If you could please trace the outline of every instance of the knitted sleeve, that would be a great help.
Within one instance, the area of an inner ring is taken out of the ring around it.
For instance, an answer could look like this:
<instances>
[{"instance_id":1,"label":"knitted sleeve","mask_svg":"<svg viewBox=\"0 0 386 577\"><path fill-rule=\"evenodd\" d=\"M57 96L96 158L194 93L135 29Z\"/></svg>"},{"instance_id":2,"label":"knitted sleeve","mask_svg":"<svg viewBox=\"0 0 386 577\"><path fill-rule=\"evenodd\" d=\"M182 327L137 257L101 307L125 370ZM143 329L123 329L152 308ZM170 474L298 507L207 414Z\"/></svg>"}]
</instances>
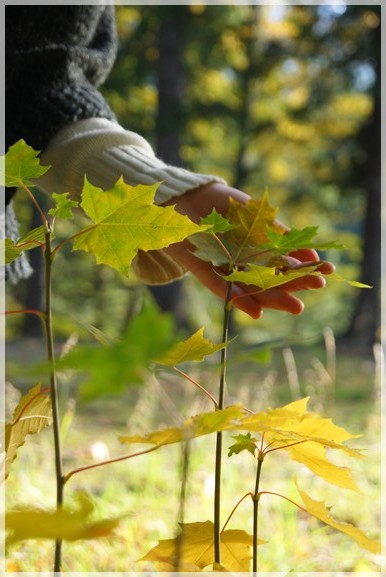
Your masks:
<instances>
[{"instance_id":1,"label":"knitted sleeve","mask_svg":"<svg viewBox=\"0 0 386 577\"><path fill-rule=\"evenodd\" d=\"M79 195L82 189L85 175L94 186L107 190L121 177L130 185L160 183L154 202L160 204L175 196L179 196L190 190L211 182L225 182L215 175L207 175L191 172L182 168L168 165L156 157L149 143L140 135L124 129L114 122L104 119L93 118L75 123L61 130L50 143L41 156L42 164L51 166L50 170L37 181L38 186L48 192L69 192L74 196ZM163 284L174 280L182 276L185 270L170 258L165 251L140 252L134 264L137 275L145 284Z\"/></svg>"},{"instance_id":2,"label":"knitted sleeve","mask_svg":"<svg viewBox=\"0 0 386 577\"><path fill-rule=\"evenodd\" d=\"M116 54L117 40L113 7L105 4L84 5L6 5L5 10L5 144L6 148L22 138L36 150L42 150L61 128L79 120L99 117L114 120L115 116L97 89L107 76L113 64ZM7 191L6 200L12 196L12 191Z\"/></svg>"}]
</instances>

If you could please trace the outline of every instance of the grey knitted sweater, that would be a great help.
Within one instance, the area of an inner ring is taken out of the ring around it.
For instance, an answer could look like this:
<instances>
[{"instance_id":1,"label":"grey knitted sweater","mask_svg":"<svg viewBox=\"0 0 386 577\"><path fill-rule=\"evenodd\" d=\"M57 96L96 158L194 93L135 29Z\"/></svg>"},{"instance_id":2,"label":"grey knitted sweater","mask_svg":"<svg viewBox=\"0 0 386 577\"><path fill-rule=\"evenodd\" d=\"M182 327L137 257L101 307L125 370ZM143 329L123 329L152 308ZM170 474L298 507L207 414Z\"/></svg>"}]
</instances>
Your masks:
<instances>
[{"instance_id":1,"label":"grey knitted sweater","mask_svg":"<svg viewBox=\"0 0 386 577\"><path fill-rule=\"evenodd\" d=\"M93 184L106 190L121 176L131 185L159 182L156 201L160 203L210 182L225 182L218 176L194 173L179 167L169 166L156 157L150 145L139 135L120 127L114 115L98 90L98 86L105 80L114 62L117 46L114 9L111 5L31 5L6 6L6 146L10 146L22 138L35 149L42 151L42 161L52 168L37 184L45 191L80 193L85 175ZM157 251L156 259L146 254L139 256L134 267L138 277L147 284L170 282L184 274L185 270L171 259L165 251ZM17 224L10 201L15 191L6 189L6 213L0 216L0 234L16 239L18 235ZM26 258L22 257L7 268L8 277L13 281L31 273Z\"/></svg>"},{"instance_id":2,"label":"grey knitted sweater","mask_svg":"<svg viewBox=\"0 0 386 577\"><path fill-rule=\"evenodd\" d=\"M5 30L6 144L6 148L23 137L28 144L38 150L44 149L51 138L63 127L78 120L95 117L114 119L114 115L101 95L97 88L106 78L114 62L117 42L113 7L104 5L66 5L62 6L28 5L7 5L5 9Z\"/></svg>"},{"instance_id":3,"label":"grey knitted sweater","mask_svg":"<svg viewBox=\"0 0 386 577\"><path fill-rule=\"evenodd\" d=\"M22 138L36 150L43 150L51 139L61 128L79 120L98 117L115 120L115 116L97 89L106 78L114 62L117 46L114 7L102 5L9 5L5 7L5 149ZM17 239L18 227L10 202L16 190L8 188L5 192L5 214L0 214L1 235ZM25 257L7 267L6 276L13 281L29 275L31 270Z\"/></svg>"}]
</instances>

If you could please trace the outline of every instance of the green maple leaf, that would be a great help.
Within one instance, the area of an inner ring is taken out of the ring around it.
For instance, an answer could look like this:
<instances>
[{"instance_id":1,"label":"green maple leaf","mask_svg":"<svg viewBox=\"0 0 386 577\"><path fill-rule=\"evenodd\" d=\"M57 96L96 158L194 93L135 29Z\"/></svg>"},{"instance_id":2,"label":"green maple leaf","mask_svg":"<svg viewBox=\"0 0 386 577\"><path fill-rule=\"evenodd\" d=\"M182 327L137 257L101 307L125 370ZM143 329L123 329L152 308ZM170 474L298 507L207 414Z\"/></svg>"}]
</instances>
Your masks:
<instances>
[{"instance_id":1,"label":"green maple leaf","mask_svg":"<svg viewBox=\"0 0 386 577\"><path fill-rule=\"evenodd\" d=\"M36 151L25 143L21 138L17 143L10 147L7 153L0 158L0 185L10 187L20 187L21 185L30 186L35 185L31 179L37 179L49 170L50 166L42 166L38 157L40 151Z\"/></svg>"},{"instance_id":2,"label":"green maple leaf","mask_svg":"<svg viewBox=\"0 0 386 577\"><path fill-rule=\"evenodd\" d=\"M170 316L159 311L153 303L149 302L142 312L129 323L125 333L122 338L114 342L110 342L104 337L100 343L85 344L77 346L56 364L59 369L79 370L85 377L80 389L83 396L88 399L107 394L116 394L125 390L130 386L140 386L148 375L148 368L153 359L171 349L175 342L176 338L172 320ZM157 339L153 338L155 329L157 333Z\"/></svg>"},{"instance_id":3,"label":"green maple leaf","mask_svg":"<svg viewBox=\"0 0 386 577\"><path fill-rule=\"evenodd\" d=\"M56 193L52 193L52 199L56 202L56 206L48 211L51 216L58 217L64 219L69 219L73 217L73 208L78 207L79 203L68 198L69 193L58 194Z\"/></svg>"},{"instance_id":4,"label":"green maple leaf","mask_svg":"<svg viewBox=\"0 0 386 577\"><path fill-rule=\"evenodd\" d=\"M231 224L227 218L220 214L213 208L211 213L205 217L201 218L200 224L206 225L210 225L212 227L206 232L215 233L223 233L230 230L234 229L237 225Z\"/></svg>"},{"instance_id":5,"label":"green maple leaf","mask_svg":"<svg viewBox=\"0 0 386 577\"><path fill-rule=\"evenodd\" d=\"M195 256L202 259L202 260L211 262L213 265L218 266L226 265L229 261L229 257L221 244L217 240L215 235L200 233L193 236L189 239L189 242L194 245L196 249L194 252Z\"/></svg>"},{"instance_id":6,"label":"green maple leaf","mask_svg":"<svg viewBox=\"0 0 386 577\"><path fill-rule=\"evenodd\" d=\"M222 277L229 281L236 282L240 282L258 287L262 290L270 289L284 284L292 280L298 279L308 275L318 275L322 274L317 271L317 264L297 269L289 270L282 272L273 267L268 267L250 264L247 265L247 270L235 270L230 274Z\"/></svg>"},{"instance_id":7,"label":"green maple leaf","mask_svg":"<svg viewBox=\"0 0 386 577\"><path fill-rule=\"evenodd\" d=\"M294 227L284 234L280 234L274 230L268 230L267 235L270 242L262 244L259 248L269 250L277 254L284 254L301 249L312 248L320 250L337 249L343 249L344 246L334 241L323 243L316 242L313 240L317 233L319 226L310 226L300 230Z\"/></svg>"},{"instance_id":8,"label":"green maple leaf","mask_svg":"<svg viewBox=\"0 0 386 577\"><path fill-rule=\"evenodd\" d=\"M234 454L238 454L245 450L249 452L255 457L256 445L258 441L255 437L251 437L250 433L246 434L240 434L233 437L236 441L236 443L230 446L228 454L229 457Z\"/></svg>"},{"instance_id":9,"label":"green maple leaf","mask_svg":"<svg viewBox=\"0 0 386 577\"><path fill-rule=\"evenodd\" d=\"M186 340L177 344L169 351L161 357L154 360L159 364L169 366L175 366L182 363L190 361L201 361L205 357L214 353L226 347L226 343L215 344L203 337L204 328L201 328Z\"/></svg>"},{"instance_id":10,"label":"green maple leaf","mask_svg":"<svg viewBox=\"0 0 386 577\"><path fill-rule=\"evenodd\" d=\"M198 225L194 223L187 217L178 213L172 206L162 207L152 204L159 182L149 186L141 185L133 187L125 183L122 178L107 192L92 185L86 180L83 189L81 206L94 225L87 228L74 240L74 250L81 249L94 254L98 264L103 263L115 268L125 275L129 274L130 266L139 249L146 251L160 249L182 240L191 235L209 229L210 225Z\"/></svg>"},{"instance_id":11,"label":"green maple leaf","mask_svg":"<svg viewBox=\"0 0 386 577\"><path fill-rule=\"evenodd\" d=\"M19 257L22 252L44 245L46 241L46 228L42 225L30 231L16 242L11 239L7 238L1 241L4 247L4 263L9 264ZM50 238L54 238L53 233Z\"/></svg>"},{"instance_id":12,"label":"green maple leaf","mask_svg":"<svg viewBox=\"0 0 386 577\"><path fill-rule=\"evenodd\" d=\"M328 279L334 280L338 282L343 282L348 284L351 286L358 288L372 288L372 286L358 281L351 281L346 279L334 271L332 274L328 275Z\"/></svg>"}]
</instances>

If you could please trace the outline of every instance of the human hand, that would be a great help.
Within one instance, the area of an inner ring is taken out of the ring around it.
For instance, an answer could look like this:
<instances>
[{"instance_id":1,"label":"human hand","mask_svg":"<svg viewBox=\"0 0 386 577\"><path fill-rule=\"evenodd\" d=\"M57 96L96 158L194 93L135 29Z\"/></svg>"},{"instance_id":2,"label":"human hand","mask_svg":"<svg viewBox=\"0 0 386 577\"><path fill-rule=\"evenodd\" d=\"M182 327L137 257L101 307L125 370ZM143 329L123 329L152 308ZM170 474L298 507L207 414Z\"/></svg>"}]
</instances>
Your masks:
<instances>
[{"instance_id":1,"label":"human hand","mask_svg":"<svg viewBox=\"0 0 386 577\"><path fill-rule=\"evenodd\" d=\"M304 303L292 293L302 290L323 288L326 280L321 276L307 275L274 288L259 292L255 287L239 283L233 284L232 304L256 319L261 316L264 308L268 308L280 310L299 315L304 309ZM174 204L177 211L188 216L192 220L196 222L211 212L213 208L224 215L227 211L230 197L239 202L244 203L250 200L249 196L241 191L219 183L211 183L190 191L179 197L171 199L167 204ZM227 292L228 283L217 274L227 272L194 255L194 247L186 240L172 245L165 249L173 258L187 269L215 294L224 300ZM316 251L311 249L300 249L288 255L289 268L295 268L300 265L317 263L320 259ZM318 269L323 275L332 273L335 267L329 262L321 262Z\"/></svg>"}]
</instances>

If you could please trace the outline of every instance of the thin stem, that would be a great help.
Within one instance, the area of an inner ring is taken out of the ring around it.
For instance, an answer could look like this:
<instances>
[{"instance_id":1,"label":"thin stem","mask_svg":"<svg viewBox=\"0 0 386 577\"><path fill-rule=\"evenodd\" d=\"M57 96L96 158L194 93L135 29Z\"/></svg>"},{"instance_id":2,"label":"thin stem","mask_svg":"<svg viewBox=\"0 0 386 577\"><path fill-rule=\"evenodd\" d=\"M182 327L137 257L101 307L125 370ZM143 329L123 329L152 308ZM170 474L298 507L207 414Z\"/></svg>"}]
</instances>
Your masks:
<instances>
[{"instance_id":1,"label":"thin stem","mask_svg":"<svg viewBox=\"0 0 386 577\"><path fill-rule=\"evenodd\" d=\"M49 223L46 217L46 216L40 206L35 197L29 188L22 182L20 182L20 187L26 192L37 209L39 213L43 223L45 226L48 231L49 229Z\"/></svg>"},{"instance_id":2,"label":"thin stem","mask_svg":"<svg viewBox=\"0 0 386 577\"><path fill-rule=\"evenodd\" d=\"M181 531L176 538L176 549L174 565L175 572L180 572L181 559L183 535L183 526L185 519L185 513L187 490L188 477L189 473L190 453L190 441L183 442L181 476L182 478L179 505L178 520L178 524L181 528Z\"/></svg>"},{"instance_id":3,"label":"thin stem","mask_svg":"<svg viewBox=\"0 0 386 577\"><path fill-rule=\"evenodd\" d=\"M259 493L260 496L265 494L274 495L279 497L289 502L294 505L302 511L308 514L310 513L303 507L291 499L279 493L268 491L263 491Z\"/></svg>"},{"instance_id":4,"label":"thin stem","mask_svg":"<svg viewBox=\"0 0 386 577\"><path fill-rule=\"evenodd\" d=\"M61 243L58 244L52 252L52 255L55 255L64 245L78 237L88 232L96 227L96 225L91 225L68 238L64 239Z\"/></svg>"},{"instance_id":5,"label":"thin stem","mask_svg":"<svg viewBox=\"0 0 386 577\"><path fill-rule=\"evenodd\" d=\"M213 236L216 240L224 252L228 260L228 265L231 269L232 268L235 266L232 256L224 244L221 240L217 235L218 234L213 234Z\"/></svg>"},{"instance_id":6,"label":"thin stem","mask_svg":"<svg viewBox=\"0 0 386 577\"><path fill-rule=\"evenodd\" d=\"M221 521L220 515L221 495L221 478L222 456L222 433L221 431L216 434L215 467L215 478L214 501L214 562L220 564L221 562L221 543L220 539ZM227 344L228 338L231 307L230 302L233 284L229 282L227 287L227 291L224 304L224 314L223 327L222 342ZM226 370L227 350L226 345L221 351L221 372L219 386L219 394L218 409L220 410L224 408L225 385Z\"/></svg>"},{"instance_id":7,"label":"thin stem","mask_svg":"<svg viewBox=\"0 0 386 577\"><path fill-rule=\"evenodd\" d=\"M60 435L60 423L58 393L55 365L54 343L52 325L52 309L51 305L52 291L52 264L51 241L51 233L47 232L45 236L46 241L45 262L45 305L46 309L44 319L46 332L47 350L48 358L51 368L50 372L51 398L53 417L53 425L54 443L57 496L56 500L58 510L63 506L63 494L64 490L63 469ZM62 540L57 540L55 544L55 549L54 572L60 572L61 566L61 562Z\"/></svg>"},{"instance_id":8,"label":"thin stem","mask_svg":"<svg viewBox=\"0 0 386 577\"><path fill-rule=\"evenodd\" d=\"M14 310L2 312L1 314L7 315L18 314L32 314L38 316L44 323L45 319L45 312L34 309L20 309L18 310Z\"/></svg>"},{"instance_id":9,"label":"thin stem","mask_svg":"<svg viewBox=\"0 0 386 577\"><path fill-rule=\"evenodd\" d=\"M221 531L221 533L224 532L225 529L231 518L240 504L241 504L243 500L249 496L253 499L254 495L252 494L254 493L248 492L240 499L239 500L232 510Z\"/></svg>"},{"instance_id":10,"label":"thin stem","mask_svg":"<svg viewBox=\"0 0 386 577\"><path fill-rule=\"evenodd\" d=\"M218 405L218 404L215 398L201 385L191 377L178 368L174 366L174 370L184 377L188 380L198 388L207 396L210 398L210 399L214 404L217 409Z\"/></svg>"},{"instance_id":11,"label":"thin stem","mask_svg":"<svg viewBox=\"0 0 386 577\"><path fill-rule=\"evenodd\" d=\"M137 452L133 454L127 455L109 460L82 467L71 471L65 475L63 479L63 483L66 484L72 476L84 471L89 470L103 466L115 463L132 458L138 456L149 453L158 449L161 445L157 445L145 450Z\"/></svg>"},{"instance_id":12,"label":"thin stem","mask_svg":"<svg viewBox=\"0 0 386 577\"><path fill-rule=\"evenodd\" d=\"M284 449L286 449L293 446L307 442L307 440L303 440L295 442L289 444L280 446L267 450L268 444L264 451L265 454L279 450Z\"/></svg>"},{"instance_id":13,"label":"thin stem","mask_svg":"<svg viewBox=\"0 0 386 577\"><path fill-rule=\"evenodd\" d=\"M265 456L263 451L259 451L258 458L258 463L256 477L255 487L255 491L253 497L253 572L256 573L257 572L258 548L258 521L259 505L260 497L259 488L261 476L261 471L263 462Z\"/></svg>"}]
</instances>

